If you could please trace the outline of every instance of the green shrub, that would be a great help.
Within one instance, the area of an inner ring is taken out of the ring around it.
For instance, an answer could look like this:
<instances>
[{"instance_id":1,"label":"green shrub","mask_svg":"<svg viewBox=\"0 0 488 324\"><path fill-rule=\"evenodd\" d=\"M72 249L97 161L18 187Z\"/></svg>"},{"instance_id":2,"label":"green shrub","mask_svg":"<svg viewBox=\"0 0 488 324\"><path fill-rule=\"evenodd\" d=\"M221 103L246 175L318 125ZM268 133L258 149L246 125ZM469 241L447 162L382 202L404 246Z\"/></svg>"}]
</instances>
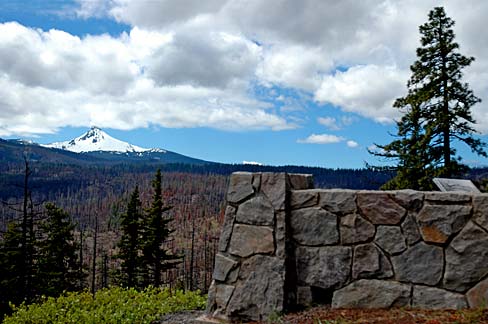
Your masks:
<instances>
[{"instance_id":1,"label":"green shrub","mask_svg":"<svg viewBox=\"0 0 488 324\"><path fill-rule=\"evenodd\" d=\"M165 314L185 310L201 309L205 307L206 297L197 292L170 291L169 289L147 288L142 291L115 287L98 291L94 297L88 292L67 293L57 298L45 298L39 303L14 307L14 313L4 319L4 324L11 324L30 323L34 324L81 323L150 323Z\"/></svg>"}]
</instances>

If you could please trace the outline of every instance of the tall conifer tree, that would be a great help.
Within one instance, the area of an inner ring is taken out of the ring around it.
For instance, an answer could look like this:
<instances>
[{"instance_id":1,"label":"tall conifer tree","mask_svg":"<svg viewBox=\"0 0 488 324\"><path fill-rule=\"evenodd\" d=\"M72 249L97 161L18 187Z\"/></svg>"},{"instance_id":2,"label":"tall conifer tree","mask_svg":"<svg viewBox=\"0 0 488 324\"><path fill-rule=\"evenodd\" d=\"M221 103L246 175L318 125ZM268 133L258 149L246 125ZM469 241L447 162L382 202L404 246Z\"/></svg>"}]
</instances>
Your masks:
<instances>
[{"instance_id":1,"label":"tall conifer tree","mask_svg":"<svg viewBox=\"0 0 488 324\"><path fill-rule=\"evenodd\" d=\"M126 213L122 215L121 220L120 228L122 235L118 245L120 250L117 256L117 258L121 260L121 284L126 287L139 287L141 283L140 281L141 267L141 230L142 210L138 187L136 186L129 200Z\"/></svg>"},{"instance_id":2,"label":"tall conifer tree","mask_svg":"<svg viewBox=\"0 0 488 324\"><path fill-rule=\"evenodd\" d=\"M460 157L456 157L456 151L452 146L453 141L463 142L475 153L486 157L485 143L473 137L475 121L469 109L481 100L474 95L468 84L461 81L463 69L474 61L474 57L466 57L458 52L459 46L454 40L455 36L453 31L454 21L448 17L442 7L437 7L429 12L429 21L419 27L421 35L421 46L417 50L417 60L411 66L412 75L407 84L408 94L404 97L397 99L395 106L399 108L407 108L408 113L397 123L399 139L385 146L378 146L384 150L372 154L399 159L398 176L390 182L390 188L430 189L427 181L434 176L453 177L466 169L459 163Z\"/></svg>"},{"instance_id":3,"label":"tall conifer tree","mask_svg":"<svg viewBox=\"0 0 488 324\"><path fill-rule=\"evenodd\" d=\"M39 254L38 258L39 278L43 278L37 283L40 287L39 292L45 295L52 296L58 296L64 291L74 291L79 289L80 275L78 258L77 254L78 246L74 238L74 233L75 225L70 218L69 214L60 208L51 203L45 204L46 217L40 225L43 237L39 244Z\"/></svg>"},{"instance_id":4,"label":"tall conifer tree","mask_svg":"<svg viewBox=\"0 0 488 324\"><path fill-rule=\"evenodd\" d=\"M161 276L163 271L174 267L179 259L179 257L169 254L163 245L172 232L169 228L169 224L173 219L164 214L173 207L163 205L162 192L162 180L161 171L159 168L152 183L153 191L153 196L151 206L147 211L144 219L143 242L143 254L145 271L147 271L145 275L146 286L148 283L157 287L161 285Z\"/></svg>"}]
</instances>

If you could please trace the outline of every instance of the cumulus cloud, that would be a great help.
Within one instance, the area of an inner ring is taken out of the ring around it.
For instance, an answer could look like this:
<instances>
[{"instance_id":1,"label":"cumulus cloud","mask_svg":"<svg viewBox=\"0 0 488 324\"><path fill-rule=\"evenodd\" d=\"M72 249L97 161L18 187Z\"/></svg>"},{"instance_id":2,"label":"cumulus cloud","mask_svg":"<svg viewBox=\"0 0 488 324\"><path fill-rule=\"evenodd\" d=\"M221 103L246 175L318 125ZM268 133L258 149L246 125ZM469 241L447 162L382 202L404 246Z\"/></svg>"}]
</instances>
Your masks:
<instances>
[{"instance_id":1,"label":"cumulus cloud","mask_svg":"<svg viewBox=\"0 0 488 324\"><path fill-rule=\"evenodd\" d=\"M319 117L317 120L319 124L320 124L326 127L330 130L340 130L341 128L339 125L337 120L335 119L337 118L329 117Z\"/></svg>"},{"instance_id":2,"label":"cumulus cloud","mask_svg":"<svg viewBox=\"0 0 488 324\"><path fill-rule=\"evenodd\" d=\"M91 36L80 38L58 30L45 31L28 28L16 23L0 23L0 126L0 136L50 133L63 126L87 126L95 124L104 127L127 129L157 125L168 127L209 127L228 130L253 129L265 129L280 130L295 127L284 118L272 112L268 103L261 102L248 95L245 87L233 87L234 78L245 81L248 72L242 72L240 67L228 70L212 83L202 74L194 73L180 76L179 82L172 82L169 71L158 69L157 60L161 51L174 46L174 34L158 33L135 28L129 33L116 38L107 35ZM215 41L225 61L208 62L222 68L229 53L234 51L234 58L236 62L255 49L250 42L228 35ZM166 64L190 65L176 56L166 60ZM214 72L219 68L213 66ZM247 62L241 66L247 67Z\"/></svg>"},{"instance_id":3,"label":"cumulus cloud","mask_svg":"<svg viewBox=\"0 0 488 324\"><path fill-rule=\"evenodd\" d=\"M53 131L57 127L85 124L92 121L101 126L111 120L110 127L123 128L145 127L153 123L167 127L212 127L222 129L288 129L297 126L289 120L305 120L308 107L299 115L294 104L275 109L252 92L254 86L298 90L314 97L318 104L330 104L345 112L358 115L386 124L400 115L392 106L394 99L406 93L406 84L419 42L418 26L426 21L428 12L433 6L444 5L448 14L456 21L455 31L463 53L478 58L464 75L483 102L472 108L479 130L488 134L488 43L479 40L479 26L483 26L488 3L481 0L472 1L468 7L462 0L343 1L223 0L140 1L136 0L75 0L78 4L73 13L80 18L107 17L130 26L131 31L116 37L106 35L79 37L57 30L45 31L29 28L13 23L0 24L0 81L7 96L0 98L1 135L12 134L31 129L38 133ZM336 128L347 126L347 121L336 119ZM323 121L333 127L331 121Z\"/></svg>"},{"instance_id":4,"label":"cumulus cloud","mask_svg":"<svg viewBox=\"0 0 488 324\"><path fill-rule=\"evenodd\" d=\"M339 136L328 134L312 134L306 138L297 140L298 143L307 144L330 144L337 143L341 142L345 140L344 138Z\"/></svg>"},{"instance_id":5,"label":"cumulus cloud","mask_svg":"<svg viewBox=\"0 0 488 324\"><path fill-rule=\"evenodd\" d=\"M351 148L355 148L359 146L360 145L356 142L352 140L348 140L346 144L347 144L347 146Z\"/></svg>"},{"instance_id":6,"label":"cumulus cloud","mask_svg":"<svg viewBox=\"0 0 488 324\"><path fill-rule=\"evenodd\" d=\"M398 117L398 111L392 107L395 96L405 90L405 85L409 75L406 72L390 66L365 65L363 66L354 66L343 72L337 72L336 74L324 77L320 88L316 91L315 98L319 102L332 104L339 107L344 111L353 112L380 122L384 123L392 121L394 117Z\"/></svg>"}]
</instances>

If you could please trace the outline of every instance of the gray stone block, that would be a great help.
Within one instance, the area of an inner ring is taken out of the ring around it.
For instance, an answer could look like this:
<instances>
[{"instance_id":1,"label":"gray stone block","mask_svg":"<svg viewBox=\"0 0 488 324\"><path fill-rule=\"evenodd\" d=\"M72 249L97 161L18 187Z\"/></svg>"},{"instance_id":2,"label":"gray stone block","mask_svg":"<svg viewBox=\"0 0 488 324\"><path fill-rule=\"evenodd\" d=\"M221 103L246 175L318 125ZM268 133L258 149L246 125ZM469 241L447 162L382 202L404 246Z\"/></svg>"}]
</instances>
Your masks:
<instances>
[{"instance_id":1,"label":"gray stone block","mask_svg":"<svg viewBox=\"0 0 488 324\"><path fill-rule=\"evenodd\" d=\"M365 242L371 239L375 236L375 226L373 225L361 216L357 214L350 214L340 218L340 236L342 244L353 244L358 243Z\"/></svg>"},{"instance_id":2,"label":"gray stone block","mask_svg":"<svg viewBox=\"0 0 488 324\"><path fill-rule=\"evenodd\" d=\"M222 281L226 281L228 275L234 267L235 268L238 264L239 263L229 258L220 254L215 255L215 264L214 268L213 277L215 280Z\"/></svg>"},{"instance_id":3,"label":"gray stone block","mask_svg":"<svg viewBox=\"0 0 488 324\"><path fill-rule=\"evenodd\" d=\"M419 213L417 219L420 231L424 241L435 243L446 243L450 238L452 236L460 231L466 223L470 216L472 207L471 206L455 205L434 205L426 204Z\"/></svg>"},{"instance_id":4,"label":"gray stone block","mask_svg":"<svg viewBox=\"0 0 488 324\"><path fill-rule=\"evenodd\" d=\"M472 222L468 222L464 228L454 239L446 250L446 266L444 278L444 287L451 290L462 292L466 291L473 286L488 274L488 233Z\"/></svg>"},{"instance_id":5,"label":"gray stone block","mask_svg":"<svg viewBox=\"0 0 488 324\"><path fill-rule=\"evenodd\" d=\"M405 218L401 225L402 230L405 237L408 245L411 246L413 245L422 239L416 222L416 218L415 214L413 214L409 212L407 216Z\"/></svg>"},{"instance_id":6,"label":"gray stone block","mask_svg":"<svg viewBox=\"0 0 488 324\"><path fill-rule=\"evenodd\" d=\"M473 196L473 221L475 222L487 231L488 231L488 194L480 194L482 195L477 195Z\"/></svg>"},{"instance_id":7,"label":"gray stone block","mask_svg":"<svg viewBox=\"0 0 488 324\"><path fill-rule=\"evenodd\" d=\"M231 175L230 179L229 186L227 193L227 201L230 203L238 203L242 201L252 195L254 191L252 184L253 178L253 174L246 172L236 172Z\"/></svg>"},{"instance_id":8,"label":"gray stone block","mask_svg":"<svg viewBox=\"0 0 488 324\"><path fill-rule=\"evenodd\" d=\"M405 239L403 235L399 226L378 226L376 230L375 242L384 250L389 254L392 255L400 253L406 250L407 246L406 247Z\"/></svg>"},{"instance_id":9,"label":"gray stone block","mask_svg":"<svg viewBox=\"0 0 488 324\"><path fill-rule=\"evenodd\" d=\"M235 224L234 227L228 250L230 254L242 257L248 257L255 254L272 254L274 251L274 241L272 228L263 226L258 226L239 224Z\"/></svg>"},{"instance_id":10,"label":"gray stone block","mask_svg":"<svg viewBox=\"0 0 488 324\"><path fill-rule=\"evenodd\" d=\"M339 234L337 228L337 216L329 212L317 207L312 208L305 208L292 211L290 221L293 239L297 241L299 244L312 246L329 245L339 243Z\"/></svg>"},{"instance_id":11,"label":"gray stone block","mask_svg":"<svg viewBox=\"0 0 488 324\"><path fill-rule=\"evenodd\" d=\"M387 193L372 191L363 191L358 193L357 200L359 209L364 217L376 225L396 225L400 223L406 213L405 209L393 200L390 197Z\"/></svg>"},{"instance_id":12,"label":"gray stone block","mask_svg":"<svg viewBox=\"0 0 488 324\"><path fill-rule=\"evenodd\" d=\"M413 292L412 307L416 308L427 309L461 309L467 307L466 299L464 295L447 291L446 290L432 287L418 286L415 285L413 288Z\"/></svg>"},{"instance_id":13,"label":"gray stone block","mask_svg":"<svg viewBox=\"0 0 488 324\"><path fill-rule=\"evenodd\" d=\"M370 244L365 244L354 247L354 255L352 273L353 279L368 278L372 278L381 279L393 277L392 267L389 260L375 244L369 243Z\"/></svg>"},{"instance_id":14,"label":"gray stone block","mask_svg":"<svg viewBox=\"0 0 488 324\"><path fill-rule=\"evenodd\" d=\"M323 208L331 212L344 215L354 213L357 211L356 202L356 191L352 190L338 189L332 190L321 190L319 193L319 205Z\"/></svg>"},{"instance_id":15,"label":"gray stone block","mask_svg":"<svg viewBox=\"0 0 488 324\"><path fill-rule=\"evenodd\" d=\"M236 210L235 208L231 206L227 206L226 209L224 219L224 223L222 227L221 233L219 241L219 251L224 253L227 249L232 233L235 217Z\"/></svg>"},{"instance_id":16,"label":"gray stone block","mask_svg":"<svg viewBox=\"0 0 488 324\"><path fill-rule=\"evenodd\" d=\"M392 264L395 274L395 278L400 281L421 284L434 285L438 284L442 277L443 263L443 249L439 247L425 244L424 242L421 242L409 248L403 253L399 255L391 257Z\"/></svg>"},{"instance_id":17,"label":"gray stone block","mask_svg":"<svg viewBox=\"0 0 488 324\"><path fill-rule=\"evenodd\" d=\"M347 281L350 276L350 267L352 259L352 251L350 247L335 246L330 247L298 247L296 250L296 264L298 284L304 286L313 286L325 289L338 288L342 287Z\"/></svg>"},{"instance_id":18,"label":"gray stone block","mask_svg":"<svg viewBox=\"0 0 488 324\"><path fill-rule=\"evenodd\" d=\"M341 289L334 292L332 303L332 308L384 308L409 306L410 302L410 286L408 285L392 281L372 280L361 279L363 280L356 281Z\"/></svg>"},{"instance_id":19,"label":"gray stone block","mask_svg":"<svg viewBox=\"0 0 488 324\"><path fill-rule=\"evenodd\" d=\"M274 225L274 211L273 207L266 196L262 195L258 195L246 201L240 205L238 207L236 215L236 222L243 223L253 225L266 225L270 226Z\"/></svg>"},{"instance_id":20,"label":"gray stone block","mask_svg":"<svg viewBox=\"0 0 488 324\"><path fill-rule=\"evenodd\" d=\"M290 194L290 207L292 210L297 209L309 207L313 207L318 205L319 191L321 190L315 189L308 190L292 190Z\"/></svg>"}]
</instances>

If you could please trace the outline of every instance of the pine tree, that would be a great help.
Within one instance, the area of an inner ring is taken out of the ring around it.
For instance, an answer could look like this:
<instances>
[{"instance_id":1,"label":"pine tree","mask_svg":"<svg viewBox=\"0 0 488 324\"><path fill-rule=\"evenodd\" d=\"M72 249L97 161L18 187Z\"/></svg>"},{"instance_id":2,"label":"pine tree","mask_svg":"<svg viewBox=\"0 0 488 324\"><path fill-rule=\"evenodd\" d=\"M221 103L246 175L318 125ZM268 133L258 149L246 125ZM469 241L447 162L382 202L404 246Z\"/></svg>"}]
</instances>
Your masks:
<instances>
[{"instance_id":1,"label":"pine tree","mask_svg":"<svg viewBox=\"0 0 488 324\"><path fill-rule=\"evenodd\" d=\"M418 27L421 34L421 47L417 49L417 60L411 66L412 75L407 84L408 92L406 96L396 100L395 108L407 108L407 112L397 124L399 139L385 146L378 146L384 151L372 154L398 159L397 177L385 185L391 189L405 188L420 189L431 189L430 179L435 176L449 177L460 174L468 168L459 162L461 158L456 156L456 151L452 146L453 140L466 143L474 153L486 157L485 143L472 136L475 132L473 125L475 121L469 109L481 100L474 95L468 84L461 81L463 68L467 67L474 61L474 57L467 57L458 53L459 45L454 41L455 35L453 31L454 21L446 15L443 7L437 7L430 11L428 22Z\"/></svg>"},{"instance_id":2,"label":"pine tree","mask_svg":"<svg viewBox=\"0 0 488 324\"><path fill-rule=\"evenodd\" d=\"M141 224L142 217L141 202L139 196L139 188L136 186L129 200L126 213L121 216L121 221L120 228L122 235L118 245L120 251L116 257L121 260L121 272L120 276L121 284L126 287L138 287L140 284L141 260L140 254L141 254Z\"/></svg>"},{"instance_id":3,"label":"pine tree","mask_svg":"<svg viewBox=\"0 0 488 324\"><path fill-rule=\"evenodd\" d=\"M38 258L39 276L40 293L49 296L58 296L64 291L74 291L79 289L80 275L78 258L77 254L78 246L74 239L74 233L75 225L70 218L69 214L52 203L45 204L46 218L41 222L40 227L43 238L39 243L39 254Z\"/></svg>"},{"instance_id":4,"label":"pine tree","mask_svg":"<svg viewBox=\"0 0 488 324\"><path fill-rule=\"evenodd\" d=\"M145 285L151 284L157 287L161 285L161 275L163 271L174 267L180 258L176 256L169 254L163 245L172 232L168 226L172 219L164 215L173 207L163 205L161 184L162 182L161 171L159 168L152 183L153 191L154 191L151 206L147 211L144 219L143 242L143 252L144 266L146 270L145 277Z\"/></svg>"}]
</instances>

